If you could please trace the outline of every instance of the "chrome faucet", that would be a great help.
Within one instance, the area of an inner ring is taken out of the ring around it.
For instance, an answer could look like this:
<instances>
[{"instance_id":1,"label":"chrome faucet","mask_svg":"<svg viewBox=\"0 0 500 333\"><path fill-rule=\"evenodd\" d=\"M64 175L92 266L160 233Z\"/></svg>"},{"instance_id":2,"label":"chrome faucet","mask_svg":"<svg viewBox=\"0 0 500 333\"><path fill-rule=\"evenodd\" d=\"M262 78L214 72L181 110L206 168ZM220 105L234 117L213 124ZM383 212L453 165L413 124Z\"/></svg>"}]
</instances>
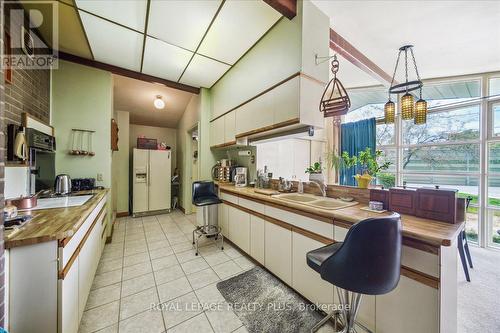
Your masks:
<instances>
[{"instance_id":1,"label":"chrome faucet","mask_svg":"<svg viewBox=\"0 0 500 333\"><path fill-rule=\"evenodd\" d=\"M312 180L307 182L309 184L313 184L317 185L321 192L323 197L326 197L327 191L327 185L326 183Z\"/></svg>"}]
</instances>

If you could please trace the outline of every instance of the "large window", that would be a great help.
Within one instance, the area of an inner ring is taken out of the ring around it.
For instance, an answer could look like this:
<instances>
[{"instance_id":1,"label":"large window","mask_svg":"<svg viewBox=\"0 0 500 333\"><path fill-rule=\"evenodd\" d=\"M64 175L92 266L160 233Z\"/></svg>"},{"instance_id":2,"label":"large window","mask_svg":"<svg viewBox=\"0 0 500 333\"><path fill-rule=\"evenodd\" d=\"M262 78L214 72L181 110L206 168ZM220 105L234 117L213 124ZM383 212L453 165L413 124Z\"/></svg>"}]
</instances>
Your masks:
<instances>
[{"instance_id":1,"label":"large window","mask_svg":"<svg viewBox=\"0 0 500 333\"><path fill-rule=\"evenodd\" d=\"M386 89L381 87L348 90L354 105L352 111L343 118L345 122L354 121L371 117L377 118L377 148L385 152L383 159L393 163L389 169L377 178L377 183L387 187L404 184L411 187L434 186L438 185L442 188L458 189L459 196L473 198L467 212L466 232L469 239L483 246L500 246L500 76L485 75L457 80L424 82L423 96L428 102L429 112L426 124L417 126L411 121L403 121L397 114L395 124L386 125L383 121L383 106L387 99ZM393 101L399 100L394 96ZM486 93L492 97L487 98Z\"/></svg>"}]
</instances>

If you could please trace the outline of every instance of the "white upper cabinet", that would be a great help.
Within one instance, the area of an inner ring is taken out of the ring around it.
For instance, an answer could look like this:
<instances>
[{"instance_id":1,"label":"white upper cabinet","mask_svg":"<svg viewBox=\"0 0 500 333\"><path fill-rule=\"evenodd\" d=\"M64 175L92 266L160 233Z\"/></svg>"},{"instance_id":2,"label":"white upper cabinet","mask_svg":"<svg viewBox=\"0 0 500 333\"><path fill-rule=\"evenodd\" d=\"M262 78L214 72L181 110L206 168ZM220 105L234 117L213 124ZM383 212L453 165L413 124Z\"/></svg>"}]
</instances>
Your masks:
<instances>
[{"instance_id":1,"label":"white upper cabinet","mask_svg":"<svg viewBox=\"0 0 500 333\"><path fill-rule=\"evenodd\" d=\"M235 128L235 124L236 126L235 119L235 112L230 112L224 116L224 127L225 125L224 131L225 143L235 141L235 133L236 135Z\"/></svg>"},{"instance_id":2,"label":"white upper cabinet","mask_svg":"<svg viewBox=\"0 0 500 333\"><path fill-rule=\"evenodd\" d=\"M277 124L297 118L299 118L299 94L300 96L299 87L300 79L297 77L284 83L273 90L273 95L274 113L273 124Z\"/></svg>"},{"instance_id":3,"label":"white upper cabinet","mask_svg":"<svg viewBox=\"0 0 500 333\"><path fill-rule=\"evenodd\" d=\"M224 117L221 117L210 123L210 146L215 146L224 143L225 136L224 129L225 131Z\"/></svg>"}]
</instances>

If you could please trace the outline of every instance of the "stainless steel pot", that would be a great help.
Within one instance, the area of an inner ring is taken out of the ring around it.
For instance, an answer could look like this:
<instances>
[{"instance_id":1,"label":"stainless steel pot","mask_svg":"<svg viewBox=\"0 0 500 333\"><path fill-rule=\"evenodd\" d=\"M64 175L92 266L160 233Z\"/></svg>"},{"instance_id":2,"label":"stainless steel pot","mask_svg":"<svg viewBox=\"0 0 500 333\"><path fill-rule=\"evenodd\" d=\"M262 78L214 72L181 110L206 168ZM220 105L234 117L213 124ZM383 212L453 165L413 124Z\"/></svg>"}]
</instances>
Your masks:
<instances>
[{"instance_id":1,"label":"stainless steel pot","mask_svg":"<svg viewBox=\"0 0 500 333\"><path fill-rule=\"evenodd\" d=\"M69 175L65 174L59 174L61 175L57 175L55 180L54 191L56 194L63 195L71 193L71 179Z\"/></svg>"}]
</instances>

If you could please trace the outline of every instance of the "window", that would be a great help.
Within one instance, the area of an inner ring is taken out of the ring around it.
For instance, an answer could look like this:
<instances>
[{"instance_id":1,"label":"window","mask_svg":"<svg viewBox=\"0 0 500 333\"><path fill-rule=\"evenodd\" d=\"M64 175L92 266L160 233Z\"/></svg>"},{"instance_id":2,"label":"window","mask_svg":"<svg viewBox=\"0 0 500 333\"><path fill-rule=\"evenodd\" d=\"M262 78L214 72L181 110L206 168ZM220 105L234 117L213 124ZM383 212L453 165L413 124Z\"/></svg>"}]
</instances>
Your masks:
<instances>
[{"instance_id":1,"label":"window","mask_svg":"<svg viewBox=\"0 0 500 333\"><path fill-rule=\"evenodd\" d=\"M429 112L427 119L427 123L423 125L416 125L411 121L403 121L403 140L404 144L425 144L441 142L464 142L479 139L480 121L479 123L480 113L480 105L470 106L470 107L455 109L447 111L435 112Z\"/></svg>"},{"instance_id":2,"label":"window","mask_svg":"<svg viewBox=\"0 0 500 333\"><path fill-rule=\"evenodd\" d=\"M489 79L489 92L488 94L489 96L498 95L500 94L500 77L496 77L498 78L493 78Z\"/></svg>"},{"instance_id":3,"label":"window","mask_svg":"<svg viewBox=\"0 0 500 333\"><path fill-rule=\"evenodd\" d=\"M500 96L492 97L487 101L481 98L486 84L490 95L500 93L500 77L492 78L479 75L470 79L451 80L442 82L425 82L422 94L428 103L429 111L426 125L416 125L411 121L403 121L399 116L398 104L395 124L384 124L383 119L383 106L387 100L387 91L380 87L359 88L348 91L353 105L349 114L345 116L345 121L353 121L373 117L377 117L377 149L384 151L383 160L393 162L389 170L377 176L376 183L388 187L405 184L411 187L432 187L438 185L442 188L458 189L460 198L472 197L472 201L467 211L466 233L469 240L484 245L500 246ZM481 123L483 119L491 119L490 134L482 133ZM488 200L481 200L482 186L485 183ZM395 96L391 99L396 102L400 98ZM481 156L486 152L486 159Z\"/></svg>"},{"instance_id":4,"label":"window","mask_svg":"<svg viewBox=\"0 0 500 333\"><path fill-rule=\"evenodd\" d=\"M491 110L493 121L493 136L500 136L500 103L496 103L492 105L492 112Z\"/></svg>"}]
</instances>

